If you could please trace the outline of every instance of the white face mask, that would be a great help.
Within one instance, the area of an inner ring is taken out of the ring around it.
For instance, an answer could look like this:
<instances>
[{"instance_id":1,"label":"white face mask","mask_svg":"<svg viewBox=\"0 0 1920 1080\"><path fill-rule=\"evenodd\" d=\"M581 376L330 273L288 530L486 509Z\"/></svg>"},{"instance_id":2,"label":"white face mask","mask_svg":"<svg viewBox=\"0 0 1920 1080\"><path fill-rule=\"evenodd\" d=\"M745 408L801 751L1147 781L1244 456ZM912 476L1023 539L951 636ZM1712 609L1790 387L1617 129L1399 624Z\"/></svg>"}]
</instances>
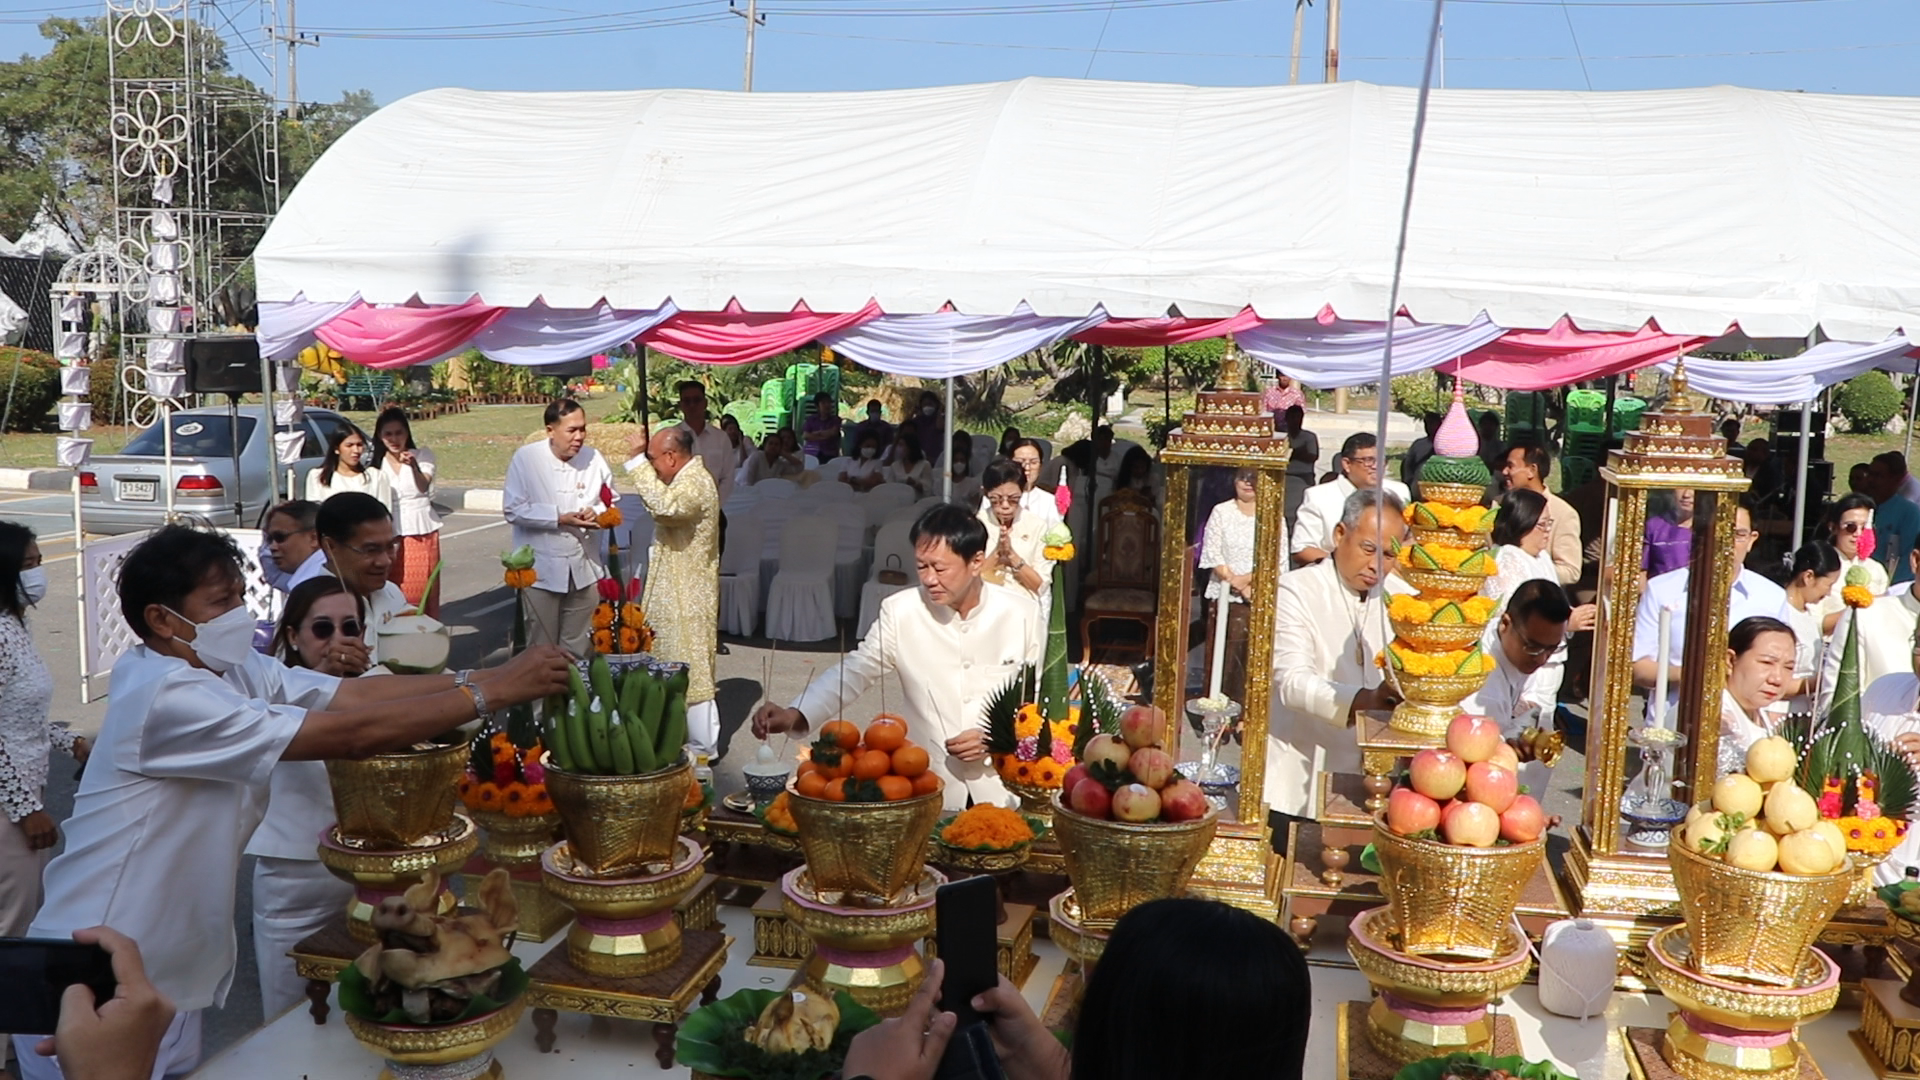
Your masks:
<instances>
[{"instance_id":1,"label":"white face mask","mask_svg":"<svg viewBox=\"0 0 1920 1080\"><path fill-rule=\"evenodd\" d=\"M876 447L869 446L864 446L860 448L860 455L862 459L872 459L876 457L878 452Z\"/></svg>"},{"instance_id":2,"label":"white face mask","mask_svg":"<svg viewBox=\"0 0 1920 1080\"><path fill-rule=\"evenodd\" d=\"M36 605L44 599L47 589L47 579L44 567L34 567L20 570L19 585L21 595L27 605L32 606Z\"/></svg>"},{"instance_id":3,"label":"white face mask","mask_svg":"<svg viewBox=\"0 0 1920 1080\"><path fill-rule=\"evenodd\" d=\"M931 405L926 405L921 407L920 413L924 416L932 417L937 412L936 407Z\"/></svg>"},{"instance_id":4,"label":"white face mask","mask_svg":"<svg viewBox=\"0 0 1920 1080\"><path fill-rule=\"evenodd\" d=\"M195 634L193 641L183 643L192 650L204 666L220 675L242 664L253 650L255 621L250 611L242 604L206 623L194 624ZM172 613L185 620L177 611Z\"/></svg>"}]
</instances>

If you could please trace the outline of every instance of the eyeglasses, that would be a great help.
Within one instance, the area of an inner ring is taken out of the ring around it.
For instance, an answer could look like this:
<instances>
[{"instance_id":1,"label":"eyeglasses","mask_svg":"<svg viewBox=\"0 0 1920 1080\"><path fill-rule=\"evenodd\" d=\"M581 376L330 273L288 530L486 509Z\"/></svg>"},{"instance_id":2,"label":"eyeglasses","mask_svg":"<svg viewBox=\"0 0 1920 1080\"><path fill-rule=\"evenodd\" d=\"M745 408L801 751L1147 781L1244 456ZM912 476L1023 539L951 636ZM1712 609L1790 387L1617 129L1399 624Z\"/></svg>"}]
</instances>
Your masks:
<instances>
[{"instance_id":1,"label":"eyeglasses","mask_svg":"<svg viewBox=\"0 0 1920 1080\"><path fill-rule=\"evenodd\" d=\"M1757 531L1750 529L1735 529L1732 535L1736 541L1743 541L1752 539L1757 536Z\"/></svg>"},{"instance_id":2,"label":"eyeglasses","mask_svg":"<svg viewBox=\"0 0 1920 1080\"><path fill-rule=\"evenodd\" d=\"M399 550L402 545L402 538L397 537L385 544L373 544L360 547L347 547L345 550L369 559L378 557L383 554L391 554Z\"/></svg>"},{"instance_id":3,"label":"eyeglasses","mask_svg":"<svg viewBox=\"0 0 1920 1080\"><path fill-rule=\"evenodd\" d=\"M334 637L337 627L331 618L317 618L310 624L309 631L314 637L323 640L329 640ZM337 629L348 638L358 638L362 636L364 628L358 620L349 618L342 621Z\"/></svg>"},{"instance_id":4,"label":"eyeglasses","mask_svg":"<svg viewBox=\"0 0 1920 1080\"><path fill-rule=\"evenodd\" d=\"M1559 643L1543 644L1536 643L1523 636L1518 638L1522 653L1532 658L1548 654L1559 647Z\"/></svg>"},{"instance_id":5,"label":"eyeglasses","mask_svg":"<svg viewBox=\"0 0 1920 1080\"><path fill-rule=\"evenodd\" d=\"M997 507L1012 506L1017 506L1020 502L1022 498L1018 495L1004 496L998 495L989 495L986 500L992 505Z\"/></svg>"},{"instance_id":6,"label":"eyeglasses","mask_svg":"<svg viewBox=\"0 0 1920 1080\"><path fill-rule=\"evenodd\" d=\"M273 531L266 534L268 541L273 544L281 544L295 536L314 531L312 528L287 531Z\"/></svg>"},{"instance_id":7,"label":"eyeglasses","mask_svg":"<svg viewBox=\"0 0 1920 1080\"><path fill-rule=\"evenodd\" d=\"M1345 459L1351 464L1365 468L1371 469L1377 466L1378 462L1377 456L1370 456L1361 457L1353 457Z\"/></svg>"}]
</instances>

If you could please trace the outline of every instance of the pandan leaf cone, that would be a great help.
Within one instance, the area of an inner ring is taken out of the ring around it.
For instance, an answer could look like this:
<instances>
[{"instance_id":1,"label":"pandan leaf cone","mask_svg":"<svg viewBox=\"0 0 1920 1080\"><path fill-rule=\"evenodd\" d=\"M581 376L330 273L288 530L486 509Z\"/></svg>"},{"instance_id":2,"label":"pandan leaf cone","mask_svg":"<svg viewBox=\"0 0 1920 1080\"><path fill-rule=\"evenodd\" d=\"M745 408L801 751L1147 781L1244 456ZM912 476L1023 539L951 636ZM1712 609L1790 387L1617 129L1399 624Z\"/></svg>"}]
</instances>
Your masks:
<instances>
[{"instance_id":1,"label":"pandan leaf cone","mask_svg":"<svg viewBox=\"0 0 1920 1080\"><path fill-rule=\"evenodd\" d=\"M1910 821L1914 816L1916 799L1920 794L1920 780L1907 757L1873 732L1868 732L1873 744L1869 762L1869 770L1878 780L1877 800L1882 814L1895 820Z\"/></svg>"},{"instance_id":2,"label":"pandan leaf cone","mask_svg":"<svg viewBox=\"0 0 1920 1080\"><path fill-rule=\"evenodd\" d=\"M540 729L531 703L522 703L510 707L507 713L506 732L511 743L521 751L530 748L539 741Z\"/></svg>"},{"instance_id":3,"label":"pandan leaf cone","mask_svg":"<svg viewBox=\"0 0 1920 1080\"><path fill-rule=\"evenodd\" d=\"M1039 701L1044 719L1049 723L1064 721L1070 717L1065 604L1059 601L1066 596L1064 578L1060 564L1055 564L1053 571L1053 592L1056 602L1051 605L1047 643L1041 676Z\"/></svg>"},{"instance_id":4,"label":"pandan leaf cone","mask_svg":"<svg viewBox=\"0 0 1920 1080\"><path fill-rule=\"evenodd\" d=\"M988 752L994 755L1009 755L1015 752L1018 740L1015 728L1015 719L1034 678L1034 667L1030 663L995 691L986 704L983 724Z\"/></svg>"}]
</instances>

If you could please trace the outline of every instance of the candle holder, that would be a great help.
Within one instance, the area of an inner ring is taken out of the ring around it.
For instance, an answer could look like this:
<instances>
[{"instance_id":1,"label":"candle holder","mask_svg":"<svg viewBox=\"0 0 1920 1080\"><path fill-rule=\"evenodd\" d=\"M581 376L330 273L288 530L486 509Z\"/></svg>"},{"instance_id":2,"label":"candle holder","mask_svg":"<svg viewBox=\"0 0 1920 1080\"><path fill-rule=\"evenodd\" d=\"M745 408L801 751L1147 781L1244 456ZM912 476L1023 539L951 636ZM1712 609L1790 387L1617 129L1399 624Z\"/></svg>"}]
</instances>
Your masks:
<instances>
[{"instance_id":1,"label":"candle holder","mask_svg":"<svg viewBox=\"0 0 1920 1080\"><path fill-rule=\"evenodd\" d=\"M1686 744L1686 734L1665 727L1645 726L1630 730L1626 742L1640 750L1643 766L1620 799L1620 814L1630 827L1626 838L1631 844L1663 850L1669 842L1672 830L1685 821L1689 808L1687 802L1673 797L1671 755Z\"/></svg>"},{"instance_id":2,"label":"candle holder","mask_svg":"<svg viewBox=\"0 0 1920 1080\"><path fill-rule=\"evenodd\" d=\"M1217 761L1219 746L1243 711L1238 703L1223 697L1193 699L1186 703L1187 712L1199 721L1204 739L1200 761L1181 763L1178 767L1181 773L1201 786L1210 797L1226 797L1239 782L1241 774L1238 768Z\"/></svg>"}]
</instances>

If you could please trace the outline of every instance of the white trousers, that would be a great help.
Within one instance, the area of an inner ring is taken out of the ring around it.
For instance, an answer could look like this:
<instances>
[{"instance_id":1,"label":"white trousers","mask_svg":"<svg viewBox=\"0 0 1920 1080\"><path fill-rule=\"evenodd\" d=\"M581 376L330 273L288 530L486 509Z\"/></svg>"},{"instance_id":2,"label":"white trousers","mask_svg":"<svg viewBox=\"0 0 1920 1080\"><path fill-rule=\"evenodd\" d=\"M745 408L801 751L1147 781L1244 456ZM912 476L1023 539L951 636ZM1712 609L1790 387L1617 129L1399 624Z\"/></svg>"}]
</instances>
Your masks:
<instances>
[{"instance_id":1,"label":"white trousers","mask_svg":"<svg viewBox=\"0 0 1920 1080\"><path fill-rule=\"evenodd\" d=\"M688 740L696 749L697 753L706 755L710 760L717 752L717 746L721 728L716 699L695 704L689 704L687 708L688 730Z\"/></svg>"},{"instance_id":2,"label":"white trousers","mask_svg":"<svg viewBox=\"0 0 1920 1080\"><path fill-rule=\"evenodd\" d=\"M253 935L264 1022L269 1023L290 1008L304 1001L306 981L298 976L288 953L298 942L316 932L344 910L353 893L352 886L334 877L316 860L259 857L256 862L253 883Z\"/></svg>"},{"instance_id":3,"label":"white trousers","mask_svg":"<svg viewBox=\"0 0 1920 1080\"><path fill-rule=\"evenodd\" d=\"M201 1010L178 1013L163 1034L151 1076L152 1080L184 1076L198 1066L201 1056ZM34 1050L41 1037L15 1035L13 1039L17 1073L21 1080L64 1080L64 1075L56 1059L39 1056Z\"/></svg>"}]
</instances>

